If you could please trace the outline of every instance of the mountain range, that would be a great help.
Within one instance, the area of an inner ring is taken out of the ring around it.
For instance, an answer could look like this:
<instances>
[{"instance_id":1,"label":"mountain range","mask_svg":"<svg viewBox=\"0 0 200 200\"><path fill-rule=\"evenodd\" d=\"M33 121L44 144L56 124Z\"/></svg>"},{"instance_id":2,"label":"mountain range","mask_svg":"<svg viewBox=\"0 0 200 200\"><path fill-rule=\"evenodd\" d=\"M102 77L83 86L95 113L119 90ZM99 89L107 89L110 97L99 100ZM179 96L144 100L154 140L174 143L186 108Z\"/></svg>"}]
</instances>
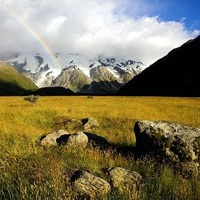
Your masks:
<instances>
[{"instance_id":1,"label":"mountain range","mask_svg":"<svg viewBox=\"0 0 200 200\"><path fill-rule=\"evenodd\" d=\"M33 81L39 88L48 87L63 87L69 89L75 93L83 94L114 94L124 85L143 70L144 66L142 62L139 62L129 59L110 58L101 56L94 58L90 58L76 54L72 54L56 53L55 57L48 54L41 54L37 53L33 54L17 53L5 53L0 55L0 59L1 59L13 66L17 71Z\"/></svg>"},{"instance_id":2,"label":"mountain range","mask_svg":"<svg viewBox=\"0 0 200 200\"><path fill-rule=\"evenodd\" d=\"M200 61L199 57L200 47L200 35L196 38L188 41L181 46L170 51L167 55L160 59L150 66L144 70L125 85L121 88L119 90L115 95L146 96L185 96L189 97L191 96L200 97Z\"/></svg>"},{"instance_id":3,"label":"mountain range","mask_svg":"<svg viewBox=\"0 0 200 200\"><path fill-rule=\"evenodd\" d=\"M0 95L20 95L32 93L43 95L62 95L89 94L135 96L191 96L200 97L200 78L199 80L200 69L198 53L200 52L200 36L188 41L179 47L172 50L165 56L146 68L142 63L131 60L101 57L90 59L86 57L75 54L67 54L57 53L54 57L44 54L36 54L8 53L0 54L0 59L5 61L0 61Z\"/></svg>"}]
</instances>

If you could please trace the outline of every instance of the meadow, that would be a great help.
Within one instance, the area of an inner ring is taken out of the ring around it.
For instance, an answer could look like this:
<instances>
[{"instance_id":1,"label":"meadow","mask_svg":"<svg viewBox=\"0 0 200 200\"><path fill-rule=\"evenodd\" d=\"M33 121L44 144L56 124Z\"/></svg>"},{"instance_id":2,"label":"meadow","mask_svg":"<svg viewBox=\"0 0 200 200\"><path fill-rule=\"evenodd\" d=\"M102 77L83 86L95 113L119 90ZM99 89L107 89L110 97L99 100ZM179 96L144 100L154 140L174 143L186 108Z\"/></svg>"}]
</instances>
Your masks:
<instances>
[{"instance_id":1,"label":"meadow","mask_svg":"<svg viewBox=\"0 0 200 200\"><path fill-rule=\"evenodd\" d=\"M178 199L185 200L194 199L199 199L200 193L200 176L187 180L175 172L166 164L160 164L154 159L150 157L143 157L136 160L134 156L135 142L135 138L133 130L135 122L139 120L147 120L156 121L161 120L182 123L200 128L200 98L157 97L123 97L95 96L91 99L86 96L62 96L58 97L40 97L36 104L24 101L23 97L0 97L0 145L1 149L0 154L0 199L21 200L44 199L49 200L54 199L58 200L71 199L71 191L70 187L66 188L66 180L65 175L68 171L80 169L86 170L97 176L107 179L102 169L118 166L137 171L143 176L143 187L137 197L131 191L113 192L110 194L109 199L171 199ZM70 150L62 146L49 148L45 148L39 145L38 141L42 136L60 129L73 133L80 131L80 127L75 124L69 125L62 123L65 119L81 119L93 116L101 125L92 132L107 139L110 144L112 144L112 148L107 150L102 151L97 148L88 148L83 151L75 150Z\"/></svg>"}]
</instances>

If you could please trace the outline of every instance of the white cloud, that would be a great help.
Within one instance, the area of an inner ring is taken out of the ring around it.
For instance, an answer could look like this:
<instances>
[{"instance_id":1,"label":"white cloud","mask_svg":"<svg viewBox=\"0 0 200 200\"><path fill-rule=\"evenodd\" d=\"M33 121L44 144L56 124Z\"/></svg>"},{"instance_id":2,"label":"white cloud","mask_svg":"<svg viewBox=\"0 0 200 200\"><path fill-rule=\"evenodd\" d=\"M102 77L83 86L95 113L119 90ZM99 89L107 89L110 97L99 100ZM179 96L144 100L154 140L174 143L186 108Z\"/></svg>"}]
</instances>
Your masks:
<instances>
[{"instance_id":1,"label":"white cloud","mask_svg":"<svg viewBox=\"0 0 200 200\"><path fill-rule=\"evenodd\" d=\"M59 16L57 17L52 19L50 23L47 27L47 31L51 33L54 32L56 32L57 33L60 26L62 26L64 22L66 19L66 17L64 16Z\"/></svg>"},{"instance_id":2,"label":"white cloud","mask_svg":"<svg viewBox=\"0 0 200 200\"><path fill-rule=\"evenodd\" d=\"M173 48L178 46L190 39L195 37L199 34L199 30L187 31L184 25L184 19L179 22L171 21L164 21L157 16L150 17L146 16L139 16L145 12L150 11L150 6L143 1L119 0L55 0L0 0L0 42L3 49L8 50L9 48L27 51L34 50L42 50L41 46L37 40L46 42L51 47L53 51L61 51L69 53L78 53L90 56L104 55L111 56L116 56L130 58L144 62L147 66L166 54ZM132 10L131 17L129 14L130 10ZM131 5L134 9L129 9Z\"/></svg>"}]
</instances>

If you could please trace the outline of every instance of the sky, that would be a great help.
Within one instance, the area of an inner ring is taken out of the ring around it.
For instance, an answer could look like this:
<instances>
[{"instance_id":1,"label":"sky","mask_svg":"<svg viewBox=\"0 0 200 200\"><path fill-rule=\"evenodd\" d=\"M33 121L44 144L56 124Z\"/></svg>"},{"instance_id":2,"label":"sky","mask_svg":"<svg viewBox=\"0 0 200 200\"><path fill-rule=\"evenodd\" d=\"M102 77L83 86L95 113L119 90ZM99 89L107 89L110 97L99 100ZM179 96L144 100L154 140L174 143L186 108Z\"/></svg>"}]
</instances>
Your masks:
<instances>
[{"instance_id":1,"label":"sky","mask_svg":"<svg viewBox=\"0 0 200 200\"><path fill-rule=\"evenodd\" d=\"M100 56L117 57L131 59L142 62L147 66L151 64L168 53L172 49L178 47L189 40L194 38L200 35L200 0L102 0L7 0L0 0L0 51L17 51L29 53L37 52L39 53L45 51L50 54L61 52L66 53L75 53L91 57Z\"/></svg>"}]
</instances>

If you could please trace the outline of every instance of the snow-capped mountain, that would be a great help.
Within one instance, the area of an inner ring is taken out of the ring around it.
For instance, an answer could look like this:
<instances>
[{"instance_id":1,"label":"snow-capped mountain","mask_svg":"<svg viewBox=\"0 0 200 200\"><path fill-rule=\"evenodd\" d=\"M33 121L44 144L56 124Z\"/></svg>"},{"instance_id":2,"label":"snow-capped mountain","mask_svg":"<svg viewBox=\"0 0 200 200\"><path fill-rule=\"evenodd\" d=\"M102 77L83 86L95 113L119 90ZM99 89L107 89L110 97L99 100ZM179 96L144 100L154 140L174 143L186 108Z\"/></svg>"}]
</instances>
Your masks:
<instances>
[{"instance_id":1,"label":"snow-capped mountain","mask_svg":"<svg viewBox=\"0 0 200 200\"><path fill-rule=\"evenodd\" d=\"M53 56L48 55L50 54L26 54L22 53L14 54L12 53L10 57L7 54L5 61L15 67L19 72L23 74L29 78L39 87L50 87L62 86L68 88L77 93L98 93L102 94L107 93L114 93L130 80L136 75L140 73L144 68L143 62L137 62L130 59L129 60L116 58L109 58L101 56L96 58L91 58L83 56L76 54L70 54L58 53Z\"/></svg>"}]
</instances>

